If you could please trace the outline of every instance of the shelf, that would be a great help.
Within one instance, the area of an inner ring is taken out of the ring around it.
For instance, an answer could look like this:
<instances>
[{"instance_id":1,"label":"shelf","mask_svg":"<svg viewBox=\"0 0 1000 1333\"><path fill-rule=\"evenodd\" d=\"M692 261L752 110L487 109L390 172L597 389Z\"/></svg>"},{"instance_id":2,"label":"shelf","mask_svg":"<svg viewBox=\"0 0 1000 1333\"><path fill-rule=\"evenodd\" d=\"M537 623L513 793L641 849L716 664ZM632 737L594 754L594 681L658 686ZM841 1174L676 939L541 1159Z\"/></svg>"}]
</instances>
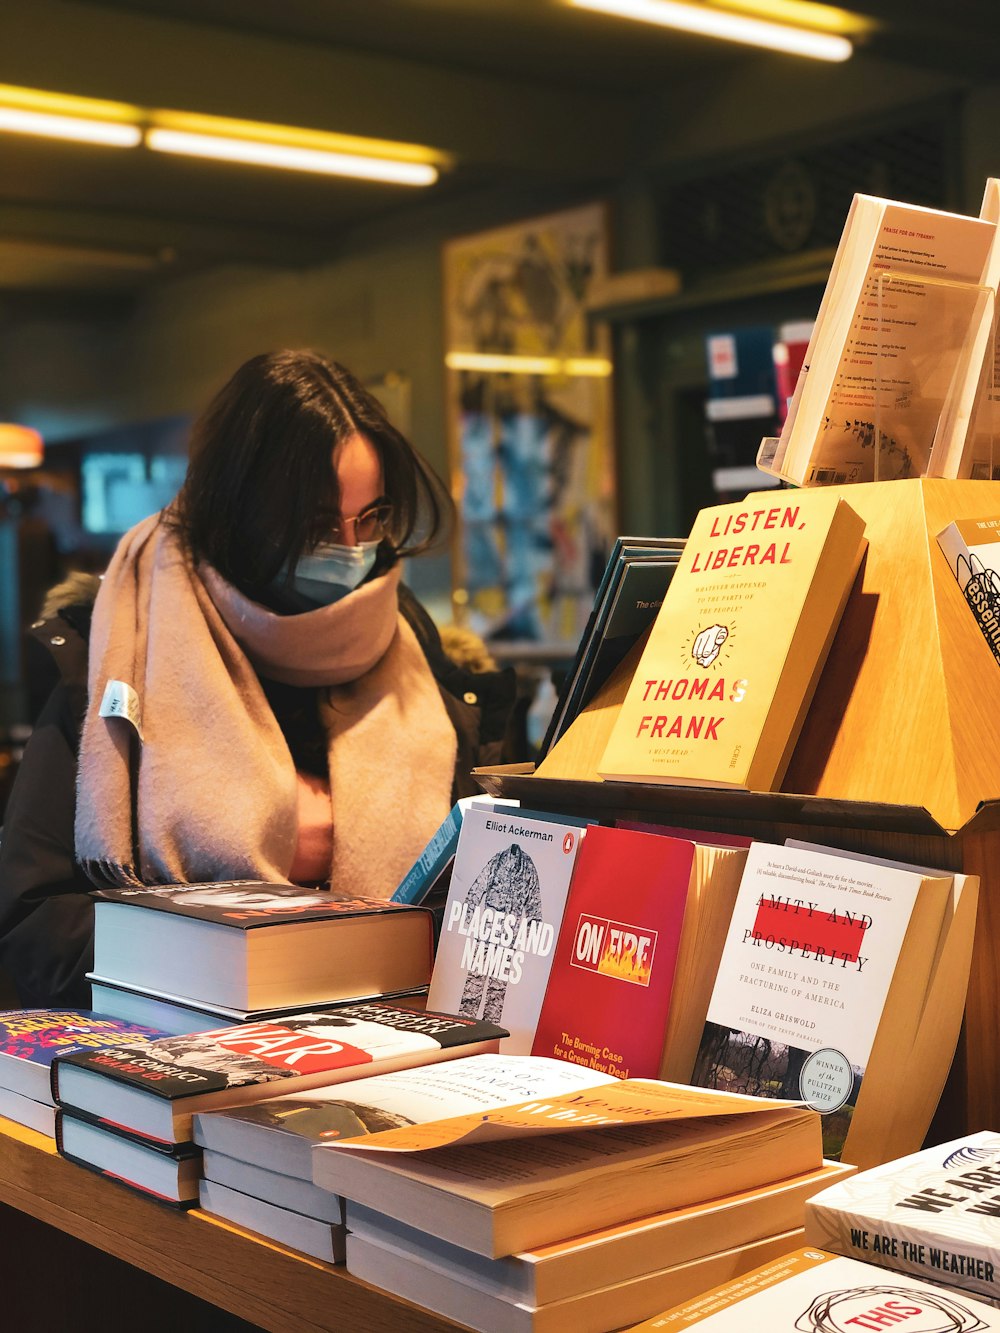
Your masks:
<instances>
[{"instance_id":1,"label":"shelf","mask_svg":"<svg viewBox=\"0 0 1000 1333\"><path fill-rule=\"evenodd\" d=\"M657 816L661 822L686 822L690 819L713 821L790 824L949 838L957 835L941 826L924 807L775 792L762 793L724 788L687 787L668 784L577 780L533 776L533 765L521 764L474 769L474 776L488 794L567 812L596 812L599 817ZM1000 831L1000 800L984 802L959 834Z\"/></svg>"},{"instance_id":2,"label":"shelf","mask_svg":"<svg viewBox=\"0 0 1000 1333\"><path fill-rule=\"evenodd\" d=\"M0 1118L0 1201L262 1328L272 1333L348 1333L361 1328L371 1333L453 1333L462 1327L352 1278L345 1270L314 1260L195 1210L186 1212L169 1207L62 1159L49 1138ZM5 1237L8 1283L16 1281L15 1237ZM80 1308L81 1327L96 1327L99 1311ZM60 1270L59 1281L71 1285L74 1274Z\"/></svg>"}]
</instances>

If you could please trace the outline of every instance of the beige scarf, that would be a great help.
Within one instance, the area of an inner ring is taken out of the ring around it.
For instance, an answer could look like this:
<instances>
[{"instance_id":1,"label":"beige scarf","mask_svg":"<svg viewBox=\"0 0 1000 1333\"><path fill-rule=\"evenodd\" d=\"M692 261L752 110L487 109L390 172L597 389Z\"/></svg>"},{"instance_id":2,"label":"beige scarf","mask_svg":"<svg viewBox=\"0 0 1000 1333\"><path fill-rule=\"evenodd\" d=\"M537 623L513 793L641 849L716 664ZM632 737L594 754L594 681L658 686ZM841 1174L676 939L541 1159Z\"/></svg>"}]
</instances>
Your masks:
<instances>
[{"instance_id":1,"label":"beige scarf","mask_svg":"<svg viewBox=\"0 0 1000 1333\"><path fill-rule=\"evenodd\" d=\"M327 735L334 836L330 886L338 896L389 896L449 810L457 748L456 737L431 671L410 626L398 612L399 566L361 586L334 605L283 617L241 595L207 564L194 570L175 533L154 514L126 534L111 561L94 607L89 658L89 702L81 740L76 817L76 856L95 883L127 885L247 878L286 882L298 839L295 765L256 674L288 684L325 687L320 712Z\"/></svg>"}]
</instances>

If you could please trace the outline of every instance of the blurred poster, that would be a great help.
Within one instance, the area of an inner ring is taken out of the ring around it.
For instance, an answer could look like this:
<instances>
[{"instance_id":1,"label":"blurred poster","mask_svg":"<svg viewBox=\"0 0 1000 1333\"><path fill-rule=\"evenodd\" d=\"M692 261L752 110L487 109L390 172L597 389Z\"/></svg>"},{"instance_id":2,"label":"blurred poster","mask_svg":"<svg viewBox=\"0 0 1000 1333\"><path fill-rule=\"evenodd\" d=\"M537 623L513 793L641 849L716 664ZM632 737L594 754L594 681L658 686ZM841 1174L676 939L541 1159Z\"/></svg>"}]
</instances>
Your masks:
<instances>
[{"instance_id":1,"label":"blurred poster","mask_svg":"<svg viewBox=\"0 0 1000 1333\"><path fill-rule=\"evenodd\" d=\"M444 246L445 324L450 453L454 493L460 514L453 561L456 612L487 639L574 645L582 634L616 526L611 418L611 361L608 328L587 319L586 300L591 284L607 272L607 220L604 205L593 205L456 240Z\"/></svg>"}]
</instances>

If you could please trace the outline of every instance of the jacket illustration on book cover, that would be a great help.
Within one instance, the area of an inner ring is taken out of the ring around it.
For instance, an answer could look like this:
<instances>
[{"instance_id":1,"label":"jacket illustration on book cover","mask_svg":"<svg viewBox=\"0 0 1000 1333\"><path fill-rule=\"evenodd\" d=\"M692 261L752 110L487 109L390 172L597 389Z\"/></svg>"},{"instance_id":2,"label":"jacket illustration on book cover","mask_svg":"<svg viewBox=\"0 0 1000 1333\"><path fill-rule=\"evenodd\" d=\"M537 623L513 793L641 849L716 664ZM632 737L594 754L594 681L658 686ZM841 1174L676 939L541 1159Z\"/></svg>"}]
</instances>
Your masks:
<instances>
[{"instance_id":1,"label":"jacket illustration on book cover","mask_svg":"<svg viewBox=\"0 0 1000 1333\"><path fill-rule=\"evenodd\" d=\"M529 1054L548 976L574 863L583 832L579 824L471 809L464 819L428 999L428 1006L502 1025L512 1035L500 1044L505 1053Z\"/></svg>"},{"instance_id":2,"label":"jacket illustration on book cover","mask_svg":"<svg viewBox=\"0 0 1000 1333\"><path fill-rule=\"evenodd\" d=\"M501 1030L450 1015L402 1008L377 1001L182 1035L131 1045L123 1051L101 1050L56 1060L53 1087L59 1093L61 1071L71 1064L102 1073L170 1098L321 1075L329 1071L362 1067L388 1060L431 1060L439 1051L499 1037Z\"/></svg>"}]
</instances>

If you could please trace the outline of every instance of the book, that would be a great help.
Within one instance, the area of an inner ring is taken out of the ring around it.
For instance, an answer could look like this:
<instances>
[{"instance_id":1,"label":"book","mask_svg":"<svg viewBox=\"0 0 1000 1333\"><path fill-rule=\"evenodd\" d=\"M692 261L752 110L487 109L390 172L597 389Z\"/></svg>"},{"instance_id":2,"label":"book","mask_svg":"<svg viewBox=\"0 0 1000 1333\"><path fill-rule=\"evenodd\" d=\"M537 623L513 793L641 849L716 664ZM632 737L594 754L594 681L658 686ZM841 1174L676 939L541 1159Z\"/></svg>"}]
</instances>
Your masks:
<instances>
[{"instance_id":1,"label":"book","mask_svg":"<svg viewBox=\"0 0 1000 1333\"><path fill-rule=\"evenodd\" d=\"M494 1292L484 1291L477 1277L472 1277L462 1262L429 1261L424 1250L413 1251L395 1233L347 1233L346 1260L349 1273L483 1333L604 1333L685 1296L702 1291L708 1285L739 1274L802 1243L802 1228L796 1229L680 1263L664 1264L671 1256L661 1253L654 1268L623 1281L606 1283L547 1304L534 1306Z\"/></svg>"},{"instance_id":2,"label":"book","mask_svg":"<svg viewBox=\"0 0 1000 1333\"><path fill-rule=\"evenodd\" d=\"M616 540L595 596L595 601L573 662L568 671L539 752L539 759L545 756L650 626L660 606L684 545L683 539L620 537Z\"/></svg>"},{"instance_id":3,"label":"book","mask_svg":"<svg viewBox=\"0 0 1000 1333\"><path fill-rule=\"evenodd\" d=\"M486 1054L458 1059L444 1064L409 1069L365 1079L363 1088L347 1083L233 1109L194 1115L194 1141L205 1148L314 1183L326 1190L323 1151L312 1152L345 1137L377 1133L382 1129L486 1111L533 1097L545 1097L613 1081L610 1077L557 1060Z\"/></svg>"},{"instance_id":4,"label":"book","mask_svg":"<svg viewBox=\"0 0 1000 1333\"><path fill-rule=\"evenodd\" d=\"M1000 1304L1000 1134L982 1131L890 1161L822 1191L806 1207L806 1241L854 1259L967 1291Z\"/></svg>"},{"instance_id":5,"label":"book","mask_svg":"<svg viewBox=\"0 0 1000 1333\"><path fill-rule=\"evenodd\" d=\"M504 1030L490 1024L439 1013L418 1011L383 1002L369 1002L328 1010L133 1044L124 1050L105 1049L57 1058L52 1067L52 1092L57 1103L155 1141L171 1143L190 1140L193 1112L285 1095L298 1088L307 1088L496 1049Z\"/></svg>"},{"instance_id":6,"label":"book","mask_svg":"<svg viewBox=\"0 0 1000 1333\"><path fill-rule=\"evenodd\" d=\"M696 1328L705 1333L745 1333L749 1330L765 1330L769 1333L855 1333L859 1330L911 1329L916 1333L961 1333L1000 1329L1000 1312L966 1294L948 1292L900 1274L887 1275L874 1266L809 1247L801 1247L636 1325L629 1333Z\"/></svg>"},{"instance_id":7,"label":"book","mask_svg":"<svg viewBox=\"0 0 1000 1333\"><path fill-rule=\"evenodd\" d=\"M344 1225L300 1213L262 1198L247 1195L213 1180L202 1178L199 1187L199 1203L202 1210L311 1257L332 1264L344 1262Z\"/></svg>"},{"instance_id":8,"label":"book","mask_svg":"<svg viewBox=\"0 0 1000 1333\"><path fill-rule=\"evenodd\" d=\"M315 1185L311 1180L268 1169L255 1162L236 1159L211 1149L204 1149L202 1155L202 1177L236 1191L242 1194L264 1200L276 1206L334 1225L342 1226L344 1219L343 1201L337 1196Z\"/></svg>"},{"instance_id":9,"label":"book","mask_svg":"<svg viewBox=\"0 0 1000 1333\"><path fill-rule=\"evenodd\" d=\"M391 902L407 904L421 904L431 893L437 895L444 876L453 863L464 816L467 810L474 805L480 808L493 810L501 806L517 806L517 801L496 800L486 797L471 796L459 799L428 842L426 847L390 897Z\"/></svg>"},{"instance_id":10,"label":"book","mask_svg":"<svg viewBox=\"0 0 1000 1333\"><path fill-rule=\"evenodd\" d=\"M865 1167L890 1155L891 1108L905 1078L913 1076L909 1061L952 892L952 880L814 850L755 843L749 851L691 1079L695 1085L801 1100L823 1114L825 1155ZM951 1052L941 1056L947 1068Z\"/></svg>"},{"instance_id":11,"label":"book","mask_svg":"<svg viewBox=\"0 0 1000 1333\"><path fill-rule=\"evenodd\" d=\"M756 441L763 431L770 432L778 426L777 379L774 355L775 330L771 324L736 327L706 334L705 341L709 385L705 411L707 423L707 450L711 466L711 484L718 501L735 500L765 484L755 465Z\"/></svg>"},{"instance_id":12,"label":"book","mask_svg":"<svg viewBox=\"0 0 1000 1333\"><path fill-rule=\"evenodd\" d=\"M673 1267L802 1227L805 1201L826 1186L853 1173L853 1167L829 1162L816 1171L757 1189L646 1217L501 1258L486 1258L432 1237L423 1227L410 1227L366 1206L349 1201L345 1210L350 1235L397 1243L420 1261L458 1270L486 1297L494 1296L528 1307L548 1306L612 1284L630 1281L668 1265ZM365 1274L366 1280L381 1282L380 1276Z\"/></svg>"},{"instance_id":13,"label":"book","mask_svg":"<svg viewBox=\"0 0 1000 1333\"><path fill-rule=\"evenodd\" d=\"M372 899L337 900L327 892L248 880L207 885L170 886L147 890L103 890L95 896L95 974L115 982L243 1010L314 1004L417 988L428 983L433 955L433 920L425 910Z\"/></svg>"},{"instance_id":14,"label":"book","mask_svg":"<svg viewBox=\"0 0 1000 1333\"><path fill-rule=\"evenodd\" d=\"M475 1253L495 1258L661 1211L760 1186L819 1168L822 1163L819 1117L807 1107L703 1091L654 1081L612 1079L592 1089L344 1140L318 1150L313 1179L326 1188Z\"/></svg>"},{"instance_id":15,"label":"book","mask_svg":"<svg viewBox=\"0 0 1000 1333\"><path fill-rule=\"evenodd\" d=\"M852 201L785 421L772 456L758 455L758 466L798 485L840 484L922 475L926 471L943 404L947 397L996 230L995 225L984 220L857 193ZM953 309L956 296L964 304L957 318Z\"/></svg>"},{"instance_id":16,"label":"book","mask_svg":"<svg viewBox=\"0 0 1000 1333\"><path fill-rule=\"evenodd\" d=\"M779 327L772 354L774 363L778 414L779 422L784 422L800 371L803 364L814 325L814 320L786 322Z\"/></svg>"},{"instance_id":17,"label":"book","mask_svg":"<svg viewBox=\"0 0 1000 1333\"><path fill-rule=\"evenodd\" d=\"M158 1038L167 1033L156 1026L127 1021L102 1012L76 1009L34 1008L0 1012L0 1086L35 1101L51 1104L50 1070L56 1055Z\"/></svg>"},{"instance_id":18,"label":"book","mask_svg":"<svg viewBox=\"0 0 1000 1333\"><path fill-rule=\"evenodd\" d=\"M93 1003L104 1014L157 1028L164 1035L178 1035L211 1030L240 1023L253 1023L278 1020L286 1016L308 1013L317 1008L315 1003L266 1009L244 1010L221 1005L209 1006L181 997L111 981L89 972ZM426 997L426 986L416 990L350 998L332 1005L323 1005L325 1009L372 1000L380 1000L418 1007L418 1001Z\"/></svg>"},{"instance_id":19,"label":"book","mask_svg":"<svg viewBox=\"0 0 1000 1333\"><path fill-rule=\"evenodd\" d=\"M54 1137L56 1110L52 1101L39 1101L7 1088L0 1087L0 1116L31 1129L50 1138Z\"/></svg>"},{"instance_id":20,"label":"book","mask_svg":"<svg viewBox=\"0 0 1000 1333\"><path fill-rule=\"evenodd\" d=\"M609 589L606 615L595 629L595 638L579 680L577 693L571 698L560 732L585 708L631 648L642 636L654 620L678 563L683 540L673 541L673 547L659 555L634 555L625 547L620 565L620 571Z\"/></svg>"},{"instance_id":21,"label":"book","mask_svg":"<svg viewBox=\"0 0 1000 1333\"><path fill-rule=\"evenodd\" d=\"M713 848L685 840L618 828L591 828L579 851L531 1053L570 1060L621 1077L659 1077L664 1065L692 1063L706 1015L711 979L717 967L746 856L745 850ZM617 886L609 903L608 884Z\"/></svg>"},{"instance_id":22,"label":"book","mask_svg":"<svg viewBox=\"0 0 1000 1333\"><path fill-rule=\"evenodd\" d=\"M428 994L428 1007L499 1023L511 1033L500 1046L506 1054L528 1054L531 1048L574 864L587 822L559 816L528 817L521 810L496 812L473 808L464 816Z\"/></svg>"},{"instance_id":23,"label":"book","mask_svg":"<svg viewBox=\"0 0 1000 1333\"><path fill-rule=\"evenodd\" d=\"M823 491L750 497L744 502L701 510L617 716L598 771L604 779L770 790L778 789L865 549L862 520L842 499Z\"/></svg>"},{"instance_id":24,"label":"book","mask_svg":"<svg viewBox=\"0 0 1000 1333\"><path fill-rule=\"evenodd\" d=\"M178 1145L167 1151L162 1151L108 1125L99 1125L60 1109L56 1116L55 1136L57 1148L62 1156L99 1174L171 1204L186 1208L196 1205L198 1198L198 1184L201 1173L201 1153L191 1145Z\"/></svg>"},{"instance_id":25,"label":"book","mask_svg":"<svg viewBox=\"0 0 1000 1333\"><path fill-rule=\"evenodd\" d=\"M994 226L994 236L980 281L979 293L933 443L929 472L933 475L955 478L997 479L1000 460L996 455L995 440L1000 383L998 354L996 294L1000 286L1000 183L997 178L987 178L979 216Z\"/></svg>"},{"instance_id":26,"label":"book","mask_svg":"<svg viewBox=\"0 0 1000 1333\"><path fill-rule=\"evenodd\" d=\"M884 1158L897 1157L917 1150L924 1142L946 1082L962 1028L976 933L980 887L979 876L957 872L951 875L951 896L946 902L942 928L931 965L931 976L926 990L909 1059L909 1068L922 1071L920 1077L903 1080L893 1088L891 1116L885 1120L885 1146L879 1155ZM785 846L816 849L834 855L904 870L933 878L950 874L943 869L916 865L789 839Z\"/></svg>"},{"instance_id":27,"label":"book","mask_svg":"<svg viewBox=\"0 0 1000 1333\"><path fill-rule=\"evenodd\" d=\"M1000 516L991 518L955 520L938 534L938 542L978 625L994 657L1000 662Z\"/></svg>"}]
</instances>

